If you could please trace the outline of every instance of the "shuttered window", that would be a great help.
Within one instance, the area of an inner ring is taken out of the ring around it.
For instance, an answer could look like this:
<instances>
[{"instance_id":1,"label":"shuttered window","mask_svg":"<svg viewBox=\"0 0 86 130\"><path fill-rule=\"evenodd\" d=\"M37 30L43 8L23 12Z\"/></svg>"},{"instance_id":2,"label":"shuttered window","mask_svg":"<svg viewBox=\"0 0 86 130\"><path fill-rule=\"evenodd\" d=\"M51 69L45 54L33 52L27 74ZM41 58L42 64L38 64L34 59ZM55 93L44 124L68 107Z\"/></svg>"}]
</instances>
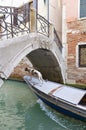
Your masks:
<instances>
[{"instance_id":1,"label":"shuttered window","mask_svg":"<svg viewBox=\"0 0 86 130\"><path fill-rule=\"evenodd\" d=\"M80 0L80 18L86 17L86 0Z\"/></svg>"},{"instance_id":2,"label":"shuttered window","mask_svg":"<svg viewBox=\"0 0 86 130\"><path fill-rule=\"evenodd\" d=\"M84 45L79 45L79 67L86 67L86 44Z\"/></svg>"}]
</instances>

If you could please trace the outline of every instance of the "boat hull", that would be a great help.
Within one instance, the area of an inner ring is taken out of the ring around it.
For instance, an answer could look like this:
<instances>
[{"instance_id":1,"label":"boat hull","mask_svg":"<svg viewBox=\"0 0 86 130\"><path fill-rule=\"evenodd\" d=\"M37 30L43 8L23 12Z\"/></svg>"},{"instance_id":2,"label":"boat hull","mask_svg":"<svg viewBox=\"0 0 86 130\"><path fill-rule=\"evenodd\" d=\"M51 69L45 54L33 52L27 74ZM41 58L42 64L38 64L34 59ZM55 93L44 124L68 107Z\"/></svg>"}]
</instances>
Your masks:
<instances>
[{"instance_id":1,"label":"boat hull","mask_svg":"<svg viewBox=\"0 0 86 130\"><path fill-rule=\"evenodd\" d=\"M63 107L60 107L50 102L44 98L43 98L40 96L36 94L38 98L40 98L43 102L57 111L66 115L70 117L72 117L79 120L86 122L86 118L83 117L72 112L62 108Z\"/></svg>"},{"instance_id":2,"label":"boat hull","mask_svg":"<svg viewBox=\"0 0 86 130\"><path fill-rule=\"evenodd\" d=\"M77 119L82 121L86 122L86 109L83 109L74 104L70 103L69 103L66 101L59 98L54 97L52 94L53 93L47 93L46 94L45 89L46 88L42 89L43 85L40 89L40 86L37 87L36 85L31 82L27 81L27 79L24 81L26 81L29 86L29 87L37 96L39 98L45 103L49 106L61 113L65 114L66 115Z\"/></svg>"},{"instance_id":3,"label":"boat hull","mask_svg":"<svg viewBox=\"0 0 86 130\"><path fill-rule=\"evenodd\" d=\"M37 90L34 88L35 87L30 84L30 88L40 100L41 99L44 103L51 107L51 108L55 109L57 111L64 114L65 115L69 116L69 117L72 117L76 119L86 122L86 118L78 114L76 114L78 110L76 110L75 112L72 112L73 107L70 108L70 110L64 109L63 106L61 107L61 106L59 106L59 102L57 101L57 103L55 103L55 100L53 100L53 98L51 99L51 96L46 95L43 93L42 92L39 92L39 90ZM58 104L58 105L57 105ZM71 111L70 111L71 110Z\"/></svg>"}]
</instances>

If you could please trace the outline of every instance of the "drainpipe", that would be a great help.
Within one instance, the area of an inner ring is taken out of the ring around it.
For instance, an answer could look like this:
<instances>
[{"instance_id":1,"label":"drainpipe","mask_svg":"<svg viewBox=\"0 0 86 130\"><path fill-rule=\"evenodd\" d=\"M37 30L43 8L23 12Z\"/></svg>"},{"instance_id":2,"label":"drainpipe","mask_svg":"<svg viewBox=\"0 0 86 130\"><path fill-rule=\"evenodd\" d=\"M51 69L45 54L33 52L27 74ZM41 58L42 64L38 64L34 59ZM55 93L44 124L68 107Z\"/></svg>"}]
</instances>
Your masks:
<instances>
[{"instance_id":1,"label":"drainpipe","mask_svg":"<svg viewBox=\"0 0 86 130\"><path fill-rule=\"evenodd\" d=\"M37 13L38 13L38 0L33 0L33 6Z\"/></svg>"},{"instance_id":2,"label":"drainpipe","mask_svg":"<svg viewBox=\"0 0 86 130\"><path fill-rule=\"evenodd\" d=\"M33 6L35 10L35 31L37 31L37 20L38 8L38 0L33 0Z\"/></svg>"},{"instance_id":3,"label":"drainpipe","mask_svg":"<svg viewBox=\"0 0 86 130\"><path fill-rule=\"evenodd\" d=\"M49 0L47 0L47 19L49 22Z\"/></svg>"}]
</instances>

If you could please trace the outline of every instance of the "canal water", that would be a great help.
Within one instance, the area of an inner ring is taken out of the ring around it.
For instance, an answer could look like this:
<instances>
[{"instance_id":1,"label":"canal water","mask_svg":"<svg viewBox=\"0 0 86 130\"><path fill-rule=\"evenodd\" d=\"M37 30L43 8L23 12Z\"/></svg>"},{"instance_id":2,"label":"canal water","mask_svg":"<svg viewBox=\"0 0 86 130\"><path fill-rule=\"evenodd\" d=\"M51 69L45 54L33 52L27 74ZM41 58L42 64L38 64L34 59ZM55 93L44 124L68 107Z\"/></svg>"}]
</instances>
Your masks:
<instances>
[{"instance_id":1,"label":"canal water","mask_svg":"<svg viewBox=\"0 0 86 130\"><path fill-rule=\"evenodd\" d=\"M20 82L16 81L7 80L4 85L0 88L0 130L86 130L86 123L76 120L72 118L70 118L59 113L52 109L46 105L33 94L33 93L27 86L24 82Z\"/></svg>"}]
</instances>

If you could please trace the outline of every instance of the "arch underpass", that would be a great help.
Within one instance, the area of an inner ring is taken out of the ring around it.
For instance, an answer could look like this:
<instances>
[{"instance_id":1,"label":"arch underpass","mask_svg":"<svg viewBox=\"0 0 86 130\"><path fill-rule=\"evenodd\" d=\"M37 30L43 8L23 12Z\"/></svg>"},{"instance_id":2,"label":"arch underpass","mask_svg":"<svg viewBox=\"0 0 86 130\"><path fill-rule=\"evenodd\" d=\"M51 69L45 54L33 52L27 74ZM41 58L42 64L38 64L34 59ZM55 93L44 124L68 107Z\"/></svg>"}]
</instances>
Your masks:
<instances>
[{"instance_id":1,"label":"arch underpass","mask_svg":"<svg viewBox=\"0 0 86 130\"><path fill-rule=\"evenodd\" d=\"M53 54L50 50L40 48L40 49L35 50L31 52L27 55L27 58L30 60L34 67L35 68L41 72L43 76L44 79L46 79L58 82L63 83L63 78L61 73L61 69L58 62Z\"/></svg>"},{"instance_id":2,"label":"arch underpass","mask_svg":"<svg viewBox=\"0 0 86 130\"><path fill-rule=\"evenodd\" d=\"M42 73L43 77L43 78L58 82L63 83L65 82L65 74L64 61L62 57L62 55L60 51L58 46L57 46L56 42L51 39L36 33L29 33L31 34L23 35L24 36L14 38L7 40L0 41L0 77L3 78L7 79L9 77L13 70L24 57L27 56L28 58L36 69L37 69Z\"/></svg>"}]
</instances>

